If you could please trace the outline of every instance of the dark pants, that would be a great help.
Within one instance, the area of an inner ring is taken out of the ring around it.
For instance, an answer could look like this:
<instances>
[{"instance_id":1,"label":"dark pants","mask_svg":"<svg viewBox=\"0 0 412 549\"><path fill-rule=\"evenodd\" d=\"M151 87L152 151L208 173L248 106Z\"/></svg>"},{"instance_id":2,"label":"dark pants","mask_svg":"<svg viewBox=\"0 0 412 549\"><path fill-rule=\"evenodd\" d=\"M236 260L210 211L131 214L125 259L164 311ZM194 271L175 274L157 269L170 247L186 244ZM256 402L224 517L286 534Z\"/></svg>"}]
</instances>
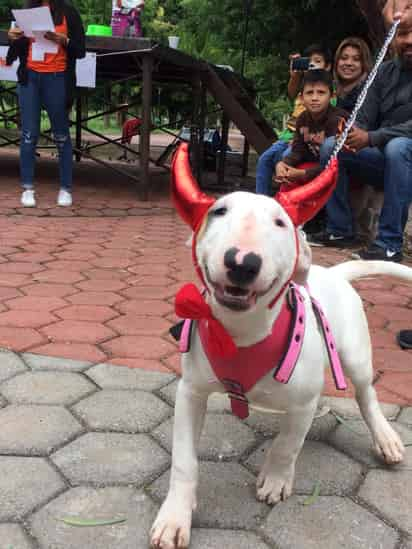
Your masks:
<instances>
[{"instance_id":1,"label":"dark pants","mask_svg":"<svg viewBox=\"0 0 412 549\"><path fill-rule=\"evenodd\" d=\"M66 107L65 72L53 73L41 73L28 70L28 81L26 85L19 85L18 89L21 123L20 168L22 185L24 189L32 189L34 185L34 171L36 147L40 132L41 111L42 107L47 111L59 157L60 188L71 192L72 182L72 168L73 164L71 139L69 131L69 121Z\"/></svg>"}]
</instances>

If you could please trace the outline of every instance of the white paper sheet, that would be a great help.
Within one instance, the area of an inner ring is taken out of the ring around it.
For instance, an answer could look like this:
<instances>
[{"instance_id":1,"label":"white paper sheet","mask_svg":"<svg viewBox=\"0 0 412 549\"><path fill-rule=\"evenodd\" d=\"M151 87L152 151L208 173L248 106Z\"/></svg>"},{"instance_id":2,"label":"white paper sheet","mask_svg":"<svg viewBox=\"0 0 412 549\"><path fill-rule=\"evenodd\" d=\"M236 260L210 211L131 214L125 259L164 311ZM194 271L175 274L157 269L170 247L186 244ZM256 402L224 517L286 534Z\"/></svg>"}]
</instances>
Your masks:
<instances>
[{"instance_id":1,"label":"white paper sheet","mask_svg":"<svg viewBox=\"0 0 412 549\"><path fill-rule=\"evenodd\" d=\"M19 60L17 60L10 66L6 66L4 65L6 58L8 50L8 46L0 46L0 80L10 81L17 82L17 69L19 65Z\"/></svg>"},{"instance_id":2,"label":"white paper sheet","mask_svg":"<svg viewBox=\"0 0 412 549\"><path fill-rule=\"evenodd\" d=\"M48 31L54 32L55 28L49 7L44 5L43 7L28 9L21 9L11 10L14 16L18 27L22 29L26 37L34 38L35 41L32 45L32 57L34 61L43 61L46 53L57 53L58 49L58 44L44 38L44 34Z\"/></svg>"},{"instance_id":3,"label":"white paper sheet","mask_svg":"<svg viewBox=\"0 0 412 549\"><path fill-rule=\"evenodd\" d=\"M76 81L78 87L96 88L96 53L92 52L87 52L86 57L82 59L78 59L76 63Z\"/></svg>"},{"instance_id":4,"label":"white paper sheet","mask_svg":"<svg viewBox=\"0 0 412 549\"><path fill-rule=\"evenodd\" d=\"M15 18L17 25L24 33L28 37L34 38L33 31L43 31L45 32L50 31L54 32L55 28L49 7L44 5L43 7L27 9L16 9L12 10L13 15Z\"/></svg>"}]
</instances>

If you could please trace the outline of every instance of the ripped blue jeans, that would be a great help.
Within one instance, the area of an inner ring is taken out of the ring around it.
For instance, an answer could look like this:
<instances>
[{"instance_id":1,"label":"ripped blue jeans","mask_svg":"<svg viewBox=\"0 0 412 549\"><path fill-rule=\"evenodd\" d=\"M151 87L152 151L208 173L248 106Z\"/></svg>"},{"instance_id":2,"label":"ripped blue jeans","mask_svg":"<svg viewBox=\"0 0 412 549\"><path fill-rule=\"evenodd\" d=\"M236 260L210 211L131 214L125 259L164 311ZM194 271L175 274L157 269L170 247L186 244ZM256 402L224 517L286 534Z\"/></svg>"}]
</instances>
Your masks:
<instances>
[{"instance_id":1,"label":"ripped blue jeans","mask_svg":"<svg viewBox=\"0 0 412 549\"><path fill-rule=\"evenodd\" d=\"M40 131L41 109L44 108L48 114L59 158L59 164L60 184L61 188L71 192L73 163L71 137L70 139L68 113L66 109L65 72L51 73L42 73L28 70L28 80L26 85L19 84L18 89L21 125L20 166L21 183L24 189L33 189L36 146L38 141Z\"/></svg>"}]
</instances>

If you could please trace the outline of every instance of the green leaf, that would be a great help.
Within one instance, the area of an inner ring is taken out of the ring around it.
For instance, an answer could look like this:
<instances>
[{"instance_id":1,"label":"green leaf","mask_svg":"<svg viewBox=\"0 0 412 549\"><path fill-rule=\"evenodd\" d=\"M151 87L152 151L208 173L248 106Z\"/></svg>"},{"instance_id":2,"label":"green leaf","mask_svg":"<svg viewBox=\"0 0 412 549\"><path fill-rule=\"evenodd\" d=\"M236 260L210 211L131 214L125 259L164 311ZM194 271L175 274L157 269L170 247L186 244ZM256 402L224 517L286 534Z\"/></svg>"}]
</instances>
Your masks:
<instances>
[{"instance_id":1,"label":"green leaf","mask_svg":"<svg viewBox=\"0 0 412 549\"><path fill-rule=\"evenodd\" d=\"M69 517L65 518L56 518L68 525L79 527L96 527L101 526L112 525L126 522L127 518L118 518L102 520L84 519L73 517Z\"/></svg>"},{"instance_id":2,"label":"green leaf","mask_svg":"<svg viewBox=\"0 0 412 549\"><path fill-rule=\"evenodd\" d=\"M320 481L316 481L315 485L314 483L313 493L301 503L306 506L311 505L315 502L318 497L320 493L320 488L321 486Z\"/></svg>"},{"instance_id":3,"label":"green leaf","mask_svg":"<svg viewBox=\"0 0 412 549\"><path fill-rule=\"evenodd\" d=\"M363 437L363 435L355 430L355 429L351 427L345 419L332 410L331 413L336 417L337 421L341 424L347 429L349 430L358 436Z\"/></svg>"}]
</instances>

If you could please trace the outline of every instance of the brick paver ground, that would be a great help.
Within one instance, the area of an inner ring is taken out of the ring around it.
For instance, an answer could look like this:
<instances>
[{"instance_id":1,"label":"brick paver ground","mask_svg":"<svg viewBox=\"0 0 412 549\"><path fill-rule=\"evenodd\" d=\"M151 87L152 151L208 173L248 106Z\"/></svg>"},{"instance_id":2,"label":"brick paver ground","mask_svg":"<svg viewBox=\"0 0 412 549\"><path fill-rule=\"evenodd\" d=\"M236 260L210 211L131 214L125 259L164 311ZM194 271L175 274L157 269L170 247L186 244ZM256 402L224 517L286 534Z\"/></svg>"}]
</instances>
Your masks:
<instances>
[{"instance_id":1,"label":"brick paver ground","mask_svg":"<svg viewBox=\"0 0 412 549\"><path fill-rule=\"evenodd\" d=\"M174 374L119 367L105 363L97 365L26 353L20 354L4 351L0 357L0 548L8 549L147 549L150 526L166 493L170 471L173 408L177 381ZM405 463L395 467L386 467L373 453L370 441L354 400L329 397L324 399L297 462L294 496L272 508L255 499L256 477L272 439L278 432L279 416L254 412L243 423L229 412L225 395L215 395L210 399L199 450L200 472L198 507L194 515L191 549L303 549L409 549L412 541L412 523L410 510L412 505L412 407L384 404L383 411L406 444ZM84 525L85 521L114 521L122 521L111 525ZM83 527L67 523L78 520Z\"/></svg>"},{"instance_id":2,"label":"brick paver ground","mask_svg":"<svg viewBox=\"0 0 412 549\"><path fill-rule=\"evenodd\" d=\"M102 168L85 164L78 168L73 208L57 208L55 202L57 193L55 161L43 160L39 163L38 207L34 209L21 209L19 200L17 156L1 154L2 172L0 191L0 347L16 351L100 363L104 362L131 367L168 372L179 372L179 358L175 343L167 333L174 320L173 296L182 283L195 280L189 252L184 243L190 233L175 214L165 190L156 192L148 203L139 201L132 184ZM404 405L412 405L412 352L400 351L394 336L400 328L412 327L412 295L410 286L388 278L376 278L355 283L363 298L371 327L376 373L375 383L381 400ZM314 250L315 261L324 265L331 265L348 258L348 253L331 250ZM326 394L335 395L333 383L329 378L326 385ZM164 181L160 173L154 179L154 189L161 189L159 182Z\"/></svg>"}]
</instances>

